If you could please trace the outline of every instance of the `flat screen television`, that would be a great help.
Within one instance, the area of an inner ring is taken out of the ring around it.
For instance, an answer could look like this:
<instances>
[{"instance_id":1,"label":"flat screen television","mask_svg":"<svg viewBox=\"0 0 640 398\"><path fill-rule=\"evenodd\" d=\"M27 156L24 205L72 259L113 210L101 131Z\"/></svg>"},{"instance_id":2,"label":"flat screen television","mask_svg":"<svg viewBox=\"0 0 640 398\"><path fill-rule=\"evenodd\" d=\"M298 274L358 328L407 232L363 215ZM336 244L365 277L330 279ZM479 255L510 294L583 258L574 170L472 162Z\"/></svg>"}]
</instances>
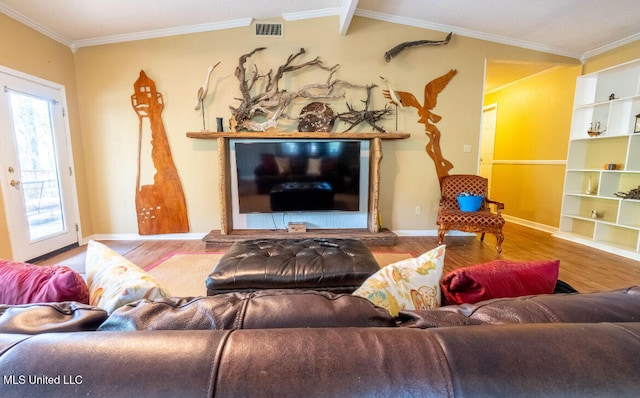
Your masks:
<instances>
[{"instance_id":1,"label":"flat screen television","mask_svg":"<svg viewBox=\"0 0 640 398\"><path fill-rule=\"evenodd\" d=\"M261 141L234 142L239 214L253 213L337 211L359 211L360 203L360 141L338 140L271 140Z\"/></svg>"}]
</instances>

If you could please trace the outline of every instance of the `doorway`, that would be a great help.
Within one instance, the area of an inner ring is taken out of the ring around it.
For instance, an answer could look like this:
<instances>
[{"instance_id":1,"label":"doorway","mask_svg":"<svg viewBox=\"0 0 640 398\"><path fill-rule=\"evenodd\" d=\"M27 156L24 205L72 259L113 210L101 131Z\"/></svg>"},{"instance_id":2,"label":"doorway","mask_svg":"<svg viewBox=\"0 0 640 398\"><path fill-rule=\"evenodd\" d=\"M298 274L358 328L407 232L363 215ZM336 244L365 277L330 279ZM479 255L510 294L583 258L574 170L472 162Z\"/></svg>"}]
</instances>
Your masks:
<instances>
[{"instance_id":1,"label":"doorway","mask_svg":"<svg viewBox=\"0 0 640 398\"><path fill-rule=\"evenodd\" d=\"M491 181L493 165L497 114L497 104L491 104L483 108L482 121L482 129L480 139L479 175L485 178L489 181L488 188L488 196L491 197Z\"/></svg>"},{"instance_id":2,"label":"doorway","mask_svg":"<svg viewBox=\"0 0 640 398\"><path fill-rule=\"evenodd\" d=\"M79 242L79 233L77 200L68 124L65 113L66 98L63 86L5 68L0 67L0 163L4 169L0 177L5 176L0 185L3 196L13 260L27 261Z\"/></svg>"}]
</instances>

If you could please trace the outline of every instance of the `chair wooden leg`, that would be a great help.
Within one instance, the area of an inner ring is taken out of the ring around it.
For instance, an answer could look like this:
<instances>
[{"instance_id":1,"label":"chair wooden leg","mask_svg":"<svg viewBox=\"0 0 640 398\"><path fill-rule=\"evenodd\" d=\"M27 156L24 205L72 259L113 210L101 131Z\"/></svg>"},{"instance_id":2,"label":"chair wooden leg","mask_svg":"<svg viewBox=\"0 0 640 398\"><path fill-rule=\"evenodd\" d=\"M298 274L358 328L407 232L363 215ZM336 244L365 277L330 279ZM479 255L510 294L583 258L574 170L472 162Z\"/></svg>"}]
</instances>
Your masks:
<instances>
[{"instance_id":1,"label":"chair wooden leg","mask_svg":"<svg viewBox=\"0 0 640 398\"><path fill-rule=\"evenodd\" d=\"M496 249L497 253L500 254L501 254L502 250L502 244L504 240L504 234L501 232L495 234L497 240Z\"/></svg>"},{"instance_id":2,"label":"chair wooden leg","mask_svg":"<svg viewBox=\"0 0 640 398\"><path fill-rule=\"evenodd\" d=\"M482 232L481 234L480 241L483 242L485 236L485 232Z\"/></svg>"},{"instance_id":3,"label":"chair wooden leg","mask_svg":"<svg viewBox=\"0 0 640 398\"><path fill-rule=\"evenodd\" d=\"M444 229L441 227L439 227L438 232L438 245L442 245L443 243L444 237L448 230Z\"/></svg>"}]
</instances>

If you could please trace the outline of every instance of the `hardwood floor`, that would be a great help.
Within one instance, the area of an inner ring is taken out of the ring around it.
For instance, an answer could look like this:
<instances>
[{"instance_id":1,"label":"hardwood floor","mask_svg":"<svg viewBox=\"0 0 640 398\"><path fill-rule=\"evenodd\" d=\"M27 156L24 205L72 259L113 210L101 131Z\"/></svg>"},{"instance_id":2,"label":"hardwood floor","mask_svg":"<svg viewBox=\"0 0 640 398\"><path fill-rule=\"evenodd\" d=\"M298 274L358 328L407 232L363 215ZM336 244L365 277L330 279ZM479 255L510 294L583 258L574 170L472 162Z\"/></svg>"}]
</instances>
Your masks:
<instances>
[{"instance_id":1,"label":"hardwood floor","mask_svg":"<svg viewBox=\"0 0 640 398\"><path fill-rule=\"evenodd\" d=\"M627 287L640 284L640 262L629 259L554 237L549 233L525 227L517 224L507 223L504 229L505 237L502 255L497 255L495 249L495 238L491 235L486 235L484 242L480 242L479 237L446 237L445 273L457 268L485 262L500 258L520 261L544 259L557 259L561 260L559 278L568 283L581 292L600 291ZM145 240L143 241L104 241L104 243L139 266L144 267L160 260L172 252L183 252L226 251L232 243L220 244L212 247L199 240ZM437 237L398 237L396 246L369 246L373 252L408 252L418 255L437 246ZM65 264L75 269L83 265L86 245L43 261L39 264Z\"/></svg>"}]
</instances>

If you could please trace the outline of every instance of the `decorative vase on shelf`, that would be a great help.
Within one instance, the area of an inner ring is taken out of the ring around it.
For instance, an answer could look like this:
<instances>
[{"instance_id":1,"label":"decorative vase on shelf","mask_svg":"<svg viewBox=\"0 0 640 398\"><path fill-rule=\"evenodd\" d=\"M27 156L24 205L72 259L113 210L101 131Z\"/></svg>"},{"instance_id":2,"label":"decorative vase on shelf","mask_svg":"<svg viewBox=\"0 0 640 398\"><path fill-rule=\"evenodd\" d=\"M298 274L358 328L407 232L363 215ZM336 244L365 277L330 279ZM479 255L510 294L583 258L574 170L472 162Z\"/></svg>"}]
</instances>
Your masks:
<instances>
[{"instance_id":1,"label":"decorative vase on shelf","mask_svg":"<svg viewBox=\"0 0 640 398\"><path fill-rule=\"evenodd\" d=\"M587 195L591 195L593 193L592 182L591 176L589 176L588 179L587 186L585 192Z\"/></svg>"}]
</instances>

